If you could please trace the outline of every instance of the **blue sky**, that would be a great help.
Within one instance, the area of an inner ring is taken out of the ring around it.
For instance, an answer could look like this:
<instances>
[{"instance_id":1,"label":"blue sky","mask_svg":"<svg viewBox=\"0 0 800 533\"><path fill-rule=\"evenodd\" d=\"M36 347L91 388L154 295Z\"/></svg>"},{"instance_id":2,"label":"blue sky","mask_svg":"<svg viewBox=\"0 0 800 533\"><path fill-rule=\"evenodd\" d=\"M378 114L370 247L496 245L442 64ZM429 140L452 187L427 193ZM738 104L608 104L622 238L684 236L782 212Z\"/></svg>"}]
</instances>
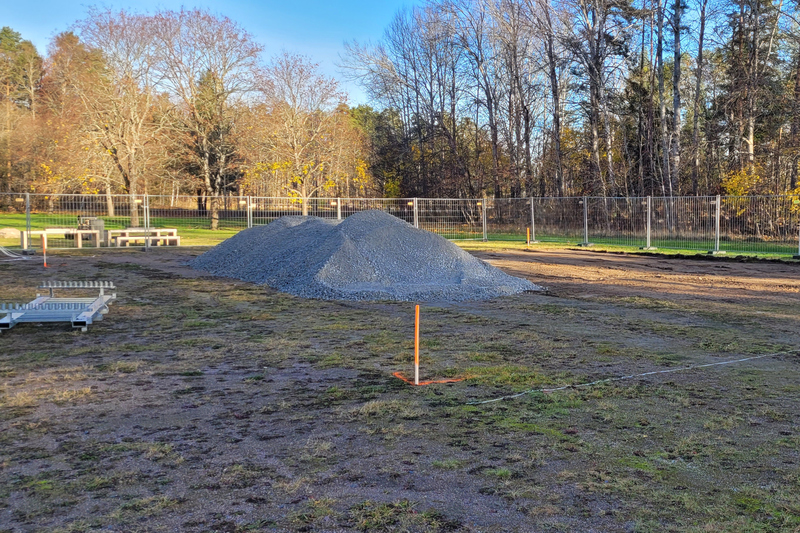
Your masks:
<instances>
[{"instance_id":1,"label":"blue sky","mask_svg":"<svg viewBox=\"0 0 800 533\"><path fill-rule=\"evenodd\" d=\"M302 0L225 1L221 0L208 0L201 2L140 0L135 2L76 2L51 0L29 1L0 0L0 27L8 26L22 34L23 38L31 41L43 55L51 37L68 29L73 22L84 17L89 6L99 5L116 9L124 8L136 11L153 11L161 8L178 10L182 6L204 8L216 14L224 15L239 23L265 47L265 57L269 58L283 49L304 54L319 64L324 73L337 78L350 96L351 105L366 103L364 93L356 86L343 80L336 65L343 50L343 42L355 40L361 42L378 40L398 10L420 4L422 0L350 0L346 1Z\"/></svg>"}]
</instances>

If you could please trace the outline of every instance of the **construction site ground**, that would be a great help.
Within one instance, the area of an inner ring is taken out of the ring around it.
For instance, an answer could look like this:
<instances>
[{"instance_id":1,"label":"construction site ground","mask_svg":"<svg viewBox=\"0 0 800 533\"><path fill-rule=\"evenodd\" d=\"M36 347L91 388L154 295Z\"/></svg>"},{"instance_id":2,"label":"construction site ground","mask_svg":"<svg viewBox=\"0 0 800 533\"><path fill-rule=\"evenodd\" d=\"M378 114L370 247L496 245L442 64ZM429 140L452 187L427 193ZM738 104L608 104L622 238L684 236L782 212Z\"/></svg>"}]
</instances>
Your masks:
<instances>
[{"instance_id":1,"label":"construction site ground","mask_svg":"<svg viewBox=\"0 0 800 533\"><path fill-rule=\"evenodd\" d=\"M317 301L292 297L262 286L210 276L184 266L199 250L161 249L51 255L45 270L40 259L0 263L0 301L30 302L42 280L107 280L116 282L118 297L105 317L82 334L65 325L23 324L0 334L0 531L431 531L504 532L799 531L800 522L800 263L676 258L540 248L474 252L511 275L527 278L549 290L482 302L424 303L421 309L421 378L465 378L457 383L412 387L391 374L413 375L414 303ZM665 370L671 371L483 404L475 403L532 390ZM683 368L742 359L750 360L687 370Z\"/></svg>"}]
</instances>

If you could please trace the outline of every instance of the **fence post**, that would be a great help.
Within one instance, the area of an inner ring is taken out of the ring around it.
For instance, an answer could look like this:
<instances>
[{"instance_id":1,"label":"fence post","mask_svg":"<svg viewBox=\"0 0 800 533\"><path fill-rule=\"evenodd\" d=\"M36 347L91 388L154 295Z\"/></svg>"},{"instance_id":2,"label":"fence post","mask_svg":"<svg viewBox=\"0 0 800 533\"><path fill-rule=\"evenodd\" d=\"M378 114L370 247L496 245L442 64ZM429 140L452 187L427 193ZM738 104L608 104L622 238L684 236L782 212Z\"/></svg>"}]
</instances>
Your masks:
<instances>
[{"instance_id":1,"label":"fence post","mask_svg":"<svg viewBox=\"0 0 800 533\"><path fill-rule=\"evenodd\" d=\"M480 201L481 208L482 222L483 242L488 242L487 221L487 200L485 196L481 203Z\"/></svg>"},{"instance_id":2,"label":"fence post","mask_svg":"<svg viewBox=\"0 0 800 533\"><path fill-rule=\"evenodd\" d=\"M715 232L714 249L708 253L716 255L719 254L724 254L725 252L721 251L719 247L720 237L720 226L721 204L721 196L717 194L715 202Z\"/></svg>"},{"instance_id":3,"label":"fence post","mask_svg":"<svg viewBox=\"0 0 800 533\"><path fill-rule=\"evenodd\" d=\"M246 212L247 220L247 225L248 229L253 227L252 204L252 197L248 195L247 200L247 214Z\"/></svg>"},{"instance_id":4,"label":"fence post","mask_svg":"<svg viewBox=\"0 0 800 533\"><path fill-rule=\"evenodd\" d=\"M656 250L657 248L651 246L651 233L652 211L652 197L647 195L646 200L646 246L640 249L647 250Z\"/></svg>"},{"instance_id":5,"label":"fence post","mask_svg":"<svg viewBox=\"0 0 800 533\"><path fill-rule=\"evenodd\" d=\"M800 217L798 220L798 251L797 255L794 255L793 258L796 259L800 259Z\"/></svg>"},{"instance_id":6,"label":"fence post","mask_svg":"<svg viewBox=\"0 0 800 533\"><path fill-rule=\"evenodd\" d=\"M336 202L337 208L337 220L341 221L342 220L341 207L341 198L337 198Z\"/></svg>"},{"instance_id":7,"label":"fence post","mask_svg":"<svg viewBox=\"0 0 800 533\"><path fill-rule=\"evenodd\" d=\"M588 236L588 197L584 196L581 203L583 204L583 211L584 233L584 238L583 242L578 245L587 247L591 245Z\"/></svg>"},{"instance_id":8,"label":"fence post","mask_svg":"<svg viewBox=\"0 0 800 533\"><path fill-rule=\"evenodd\" d=\"M31 247L31 215L30 194L25 192L26 219L26 237L25 241L26 245L24 251L23 249L23 254L27 255L28 253L32 253Z\"/></svg>"},{"instance_id":9,"label":"fence post","mask_svg":"<svg viewBox=\"0 0 800 533\"><path fill-rule=\"evenodd\" d=\"M414 197L416 198L413 198L413 214L414 226L415 228L419 228L418 204L418 198Z\"/></svg>"},{"instance_id":10,"label":"fence post","mask_svg":"<svg viewBox=\"0 0 800 533\"><path fill-rule=\"evenodd\" d=\"M149 237L151 236L150 229L150 216L149 199L149 195L145 193L144 197L143 208L143 214L146 233L145 244L145 251L148 251L150 247L150 241Z\"/></svg>"},{"instance_id":11,"label":"fence post","mask_svg":"<svg viewBox=\"0 0 800 533\"><path fill-rule=\"evenodd\" d=\"M530 196L531 220L531 232L529 244L534 243L538 243L535 236L535 219L534 198Z\"/></svg>"}]
</instances>

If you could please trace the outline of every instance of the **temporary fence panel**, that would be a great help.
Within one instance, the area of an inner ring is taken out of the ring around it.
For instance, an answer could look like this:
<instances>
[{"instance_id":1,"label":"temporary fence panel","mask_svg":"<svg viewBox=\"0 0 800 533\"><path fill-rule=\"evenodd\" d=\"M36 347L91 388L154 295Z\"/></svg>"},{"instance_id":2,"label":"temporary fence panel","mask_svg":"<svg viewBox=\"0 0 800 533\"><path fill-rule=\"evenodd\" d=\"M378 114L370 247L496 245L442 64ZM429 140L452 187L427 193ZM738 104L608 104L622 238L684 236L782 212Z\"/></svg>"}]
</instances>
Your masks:
<instances>
[{"instance_id":1,"label":"temporary fence panel","mask_svg":"<svg viewBox=\"0 0 800 533\"><path fill-rule=\"evenodd\" d=\"M720 249L729 251L784 254L798 253L798 224L800 224L800 204L793 204L794 198L787 196L773 196L769 197L721 197L720 235Z\"/></svg>"},{"instance_id":2,"label":"temporary fence panel","mask_svg":"<svg viewBox=\"0 0 800 533\"><path fill-rule=\"evenodd\" d=\"M29 246L39 246L40 232L48 230L47 243L50 248L75 248L84 240L76 238L75 229L91 229L99 232L98 237L102 244L103 237L102 230L136 227L144 227L146 222L147 197L140 195L29 194L30 231ZM59 235L58 230L72 230Z\"/></svg>"},{"instance_id":3,"label":"temporary fence panel","mask_svg":"<svg viewBox=\"0 0 800 533\"><path fill-rule=\"evenodd\" d=\"M598 244L702 251L792 254L800 252L800 198L795 196L634 198L574 197L562 198L469 199L375 198L315 198L311 199L237 196L224 195L214 199L206 196L104 195L0 193L0 228L13 228L29 235L28 246L40 247L40 231L48 229L48 248L74 248L87 242L76 230L101 227L105 230L174 228L182 245L213 245L246 228L267 224L282 216L307 214L328 219L342 220L361 211L376 209L389 213L419 228L434 232L450 240L475 239L524 241L529 230L532 240L573 244ZM15 248L22 244L16 232L11 237L0 237L0 245ZM103 246L110 244L107 239L100 239Z\"/></svg>"},{"instance_id":4,"label":"temporary fence panel","mask_svg":"<svg viewBox=\"0 0 800 533\"><path fill-rule=\"evenodd\" d=\"M651 227L651 242L653 247L658 248L704 251L713 251L715 247L715 231L716 197L688 197L672 198L656 197L652 198Z\"/></svg>"},{"instance_id":5,"label":"temporary fence panel","mask_svg":"<svg viewBox=\"0 0 800 533\"><path fill-rule=\"evenodd\" d=\"M0 230L7 229L12 231L4 231L0 236L0 246L7 248L21 248L21 243L20 233L29 231L30 217L30 213L29 206L30 202L29 195L25 194L9 193L0 193Z\"/></svg>"},{"instance_id":6,"label":"temporary fence panel","mask_svg":"<svg viewBox=\"0 0 800 533\"><path fill-rule=\"evenodd\" d=\"M276 197L251 197L250 203L252 226L265 225L283 216L301 216L303 212L302 200L296 198Z\"/></svg>"},{"instance_id":7,"label":"temporary fence panel","mask_svg":"<svg viewBox=\"0 0 800 533\"><path fill-rule=\"evenodd\" d=\"M351 215L364 211L371 210L380 210L399 218L413 225L415 220L414 199L387 198L340 198L331 200L334 202L338 202L341 207L336 217L339 219L344 219Z\"/></svg>"},{"instance_id":8,"label":"temporary fence panel","mask_svg":"<svg viewBox=\"0 0 800 533\"><path fill-rule=\"evenodd\" d=\"M418 207L418 227L425 230L430 231L450 240L476 240L484 238L484 213L486 209L481 200L469 199L417 199L416 203Z\"/></svg>"},{"instance_id":9,"label":"temporary fence panel","mask_svg":"<svg viewBox=\"0 0 800 533\"><path fill-rule=\"evenodd\" d=\"M247 227L247 197L235 196L222 196L215 198L204 196L149 196L149 206L151 225L158 227L171 227L191 229L210 229L231 230L240 230Z\"/></svg>"},{"instance_id":10,"label":"temporary fence panel","mask_svg":"<svg viewBox=\"0 0 800 533\"><path fill-rule=\"evenodd\" d=\"M592 197L585 198L586 206L587 229L586 244L592 243L633 247L643 247L645 243L647 210L647 199L635 197L630 198Z\"/></svg>"},{"instance_id":11,"label":"temporary fence panel","mask_svg":"<svg viewBox=\"0 0 800 533\"><path fill-rule=\"evenodd\" d=\"M526 198L512 199L501 199L492 198L486 199L487 225L487 234L488 240L526 241L527 231L531 226L531 220L530 199Z\"/></svg>"},{"instance_id":12,"label":"temporary fence panel","mask_svg":"<svg viewBox=\"0 0 800 533\"><path fill-rule=\"evenodd\" d=\"M584 230L583 219L584 215L583 198L575 197L566 197L564 198L533 198L533 207L531 216L532 226L532 239L544 242L553 242L580 243L584 241Z\"/></svg>"}]
</instances>

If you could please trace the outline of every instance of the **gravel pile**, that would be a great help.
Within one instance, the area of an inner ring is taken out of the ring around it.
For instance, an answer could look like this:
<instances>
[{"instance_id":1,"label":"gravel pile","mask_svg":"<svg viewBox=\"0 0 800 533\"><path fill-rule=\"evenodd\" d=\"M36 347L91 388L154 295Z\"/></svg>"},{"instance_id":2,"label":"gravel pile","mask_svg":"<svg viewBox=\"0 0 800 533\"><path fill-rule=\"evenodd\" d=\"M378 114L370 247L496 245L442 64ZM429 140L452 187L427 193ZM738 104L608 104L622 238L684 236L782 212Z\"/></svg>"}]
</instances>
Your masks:
<instances>
[{"instance_id":1,"label":"gravel pile","mask_svg":"<svg viewBox=\"0 0 800 533\"><path fill-rule=\"evenodd\" d=\"M393 216L380 211L365 211L351 216L340 222L314 217L285 216L267 225L244 230L193 260L189 266L215 274L261 284L301 297L334 300L458 301L488 299L542 288L526 280L510 276L480 260L438 235L419 229Z\"/></svg>"}]
</instances>

